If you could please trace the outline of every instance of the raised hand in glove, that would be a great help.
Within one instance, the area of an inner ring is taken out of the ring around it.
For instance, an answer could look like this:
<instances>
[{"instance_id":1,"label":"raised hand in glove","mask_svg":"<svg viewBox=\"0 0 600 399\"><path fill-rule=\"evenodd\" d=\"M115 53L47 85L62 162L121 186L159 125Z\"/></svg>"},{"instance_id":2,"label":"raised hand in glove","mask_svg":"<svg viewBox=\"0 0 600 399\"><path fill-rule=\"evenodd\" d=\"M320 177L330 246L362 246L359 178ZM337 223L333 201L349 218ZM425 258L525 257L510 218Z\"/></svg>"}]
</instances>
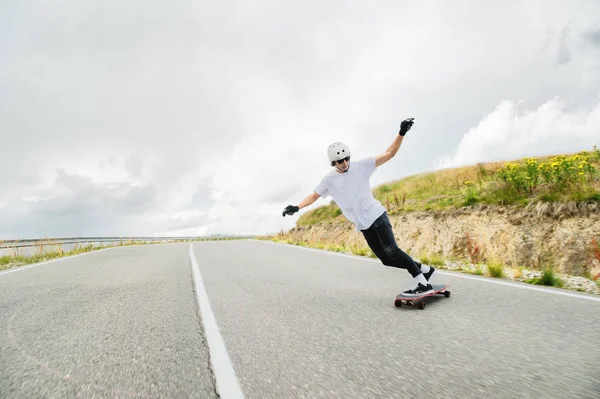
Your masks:
<instances>
[{"instance_id":1,"label":"raised hand in glove","mask_svg":"<svg viewBox=\"0 0 600 399\"><path fill-rule=\"evenodd\" d=\"M284 210L282 214L282 215L284 218L286 214L288 215L292 215L300 210L298 206L288 205Z\"/></svg>"},{"instance_id":2,"label":"raised hand in glove","mask_svg":"<svg viewBox=\"0 0 600 399\"><path fill-rule=\"evenodd\" d=\"M400 136L405 136L406 133L410 130L414 123L414 118L408 118L401 122L399 133Z\"/></svg>"}]
</instances>

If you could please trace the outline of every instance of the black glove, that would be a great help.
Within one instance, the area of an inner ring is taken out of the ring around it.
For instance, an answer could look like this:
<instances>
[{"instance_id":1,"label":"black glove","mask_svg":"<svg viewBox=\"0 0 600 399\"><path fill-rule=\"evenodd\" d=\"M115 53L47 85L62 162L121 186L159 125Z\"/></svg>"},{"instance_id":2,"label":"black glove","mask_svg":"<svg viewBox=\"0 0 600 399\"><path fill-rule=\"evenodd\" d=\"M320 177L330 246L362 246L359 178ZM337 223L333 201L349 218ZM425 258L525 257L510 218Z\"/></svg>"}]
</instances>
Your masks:
<instances>
[{"instance_id":1,"label":"black glove","mask_svg":"<svg viewBox=\"0 0 600 399\"><path fill-rule=\"evenodd\" d=\"M406 133L410 130L414 123L414 118L408 118L401 122L399 133L400 136L405 136Z\"/></svg>"},{"instance_id":2,"label":"black glove","mask_svg":"<svg viewBox=\"0 0 600 399\"><path fill-rule=\"evenodd\" d=\"M282 215L284 218L286 214L288 215L292 215L300 210L298 206L288 205L284 210L282 214Z\"/></svg>"}]
</instances>

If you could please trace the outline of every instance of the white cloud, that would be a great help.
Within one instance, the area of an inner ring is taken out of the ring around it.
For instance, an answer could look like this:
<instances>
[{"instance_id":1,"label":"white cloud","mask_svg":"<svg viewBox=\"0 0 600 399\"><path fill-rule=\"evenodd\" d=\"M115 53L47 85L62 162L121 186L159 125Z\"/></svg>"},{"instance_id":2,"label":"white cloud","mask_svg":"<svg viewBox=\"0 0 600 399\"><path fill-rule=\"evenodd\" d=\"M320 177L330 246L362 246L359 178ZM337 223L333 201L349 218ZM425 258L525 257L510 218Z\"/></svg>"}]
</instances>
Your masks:
<instances>
[{"instance_id":1,"label":"white cloud","mask_svg":"<svg viewBox=\"0 0 600 399\"><path fill-rule=\"evenodd\" d=\"M216 201L209 214L209 220L219 220L209 231L213 232L234 231L255 231L260 234L292 227L295 221L288 217L284 219L280 215L284 206L291 203L297 203L314 190L320 180L329 170L326 148L333 140L331 134L318 132L304 133L292 124L287 130L278 134L267 134L257 135L253 140L241 142L232 146L231 149L220 152L205 160L200 167L203 178L212 191L211 198ZM327 202L322 200L306 210L312 209Z\"/></svg>"},{"instance_id":2,"label":"white cloud","mask_svg":"<svg viewBox=\"0 0 600 399\"><path fill-rule=\"evenodd\" d=\"M25 202L36 202L43 201L44 199L43 197L37 196L27 196L29 197L24 197L22 200Z\"/></svg>"},{"instance_id":3,"label":"white cloud","mask_svg":"<svg viewBox=\"0 0 600 399\"><path fill-rule=\"evenodd\" d=\"M477 126L469 130L462 138L454 155L436 161L436 168L444 168L460 166L483 162L509 160L527 156L536 156L566 153L592 149L594 145L600 146L600 102L591 107L571 108L569 102L556 97L533 110L527 109L524 102L515 103L510 101L502 101L493 112L481 120Z\"/></svg>"},{"instance_id":4,"label":"white cloud","mask_svg":"<svg viewBox=\"0 0 600 399\"><path fill-rule=\"evenodd\" d=\"M486 155L508 157L521 151L552 151L559 132L582 130L581 146L588 146L587 129L594 127L600 81L600 52L597 46L600 6L597 0L581 0L576 8L563 0L523 1L448 3L431 1L366 3L308 1L292 4L264 0L246 4L191 2L187 0L136 3L107 0L96 4L67 0L46 4L31 0L3 3L0 15L0 215L0 237L92 234L127 235L273 232L293 226L299 215L282 218L283 206L300 202L329 170L325 148L333 141L346 141L357 159L383 152L395 137L401 120L412 115L417 120L397 156L373 175L373 185L430 169L435 159L445 159L448 165ZM557 149L575 145L578 139L570 139ZM44 198L35 203L22 198Z\"/></svg>"}]
</instances>

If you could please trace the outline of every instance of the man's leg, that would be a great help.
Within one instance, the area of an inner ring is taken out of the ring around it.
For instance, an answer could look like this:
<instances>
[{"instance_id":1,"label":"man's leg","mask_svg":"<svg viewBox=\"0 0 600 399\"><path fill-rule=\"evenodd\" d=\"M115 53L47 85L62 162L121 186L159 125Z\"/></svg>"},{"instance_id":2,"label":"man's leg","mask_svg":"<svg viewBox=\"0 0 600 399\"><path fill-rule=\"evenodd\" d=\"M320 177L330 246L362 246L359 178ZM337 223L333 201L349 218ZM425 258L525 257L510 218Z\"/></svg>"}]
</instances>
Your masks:
<instances>
[{"instance_id":1,"label":"man's leg","mask_svg":"<svg viewBox=\"0 0 600 399\"><path fill-rule=\"evenodd\" d=\"M374 222L368 230L362 232L373 251L384 264L384 265L406 269L414 278L421 273L420 267L416 263L409 255L404 252L397 246L389 220L386 212L377 219Z\"/></svg>"},{"instance_id":2,"label":"man's leg","mask_svg":"<svg viewBox=\"0 0 600 399\"><path fill-rule=\"evenodd\" d=\"M429 267L416 262L407 254L398 247L394 236L391 224L386 211L373 224L370 228L370 232L369 236L376 235L378 241L386 256L382 256L385 260L384 264L390 266L402 268L407 270L415 280L415 282L426 287L430 285L421 270L427 268L426 272L430 272ZM375 238L371 237L370 240L376 242Z\"/></svg>"},{"instance_id":3,"label":"man's leg","mask_svg":"<svg viewBox=\"0 0 600 399\"><path fill-rule=\"evenodd\" d=\"M389 266L394 266L393 261L388 255L384 249L382 244L377 234L371 226L369 229L361 231L368 245L375 255L384 265Z\"/></svg>"}]
</instances>

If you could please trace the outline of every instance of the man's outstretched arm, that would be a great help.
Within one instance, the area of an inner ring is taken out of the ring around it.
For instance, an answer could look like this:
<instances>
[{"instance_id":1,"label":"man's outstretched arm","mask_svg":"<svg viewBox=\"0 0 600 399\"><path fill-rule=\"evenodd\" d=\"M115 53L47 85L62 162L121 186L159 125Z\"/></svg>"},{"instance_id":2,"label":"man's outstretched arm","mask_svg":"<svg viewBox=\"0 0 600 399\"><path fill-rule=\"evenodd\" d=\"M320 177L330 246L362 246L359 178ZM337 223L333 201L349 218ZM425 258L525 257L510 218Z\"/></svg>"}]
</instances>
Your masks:
<instances>
[{"instance_id":1,"label":"man's outstretched arm","mask_svg":"<svg viewBox=\"0 0 600 399\"><path fill-rule=\"evenodd\" d=\"M314 192L310 194L304 199L296 206L292 205L288 205L284 210L281 216L292 215L300 210L299 209L312 205L319 197L320 199L320 195L315 192Z\"/></svg>"},{"instance_id":2,"label":"man's outstretched arm","mask_svg":"<svg viewBox=\"0 0 600 399\"><path fill-rule=\"evenodd\" d=\"M399 149L401 145L405 135L410 129L414 123L414 118L408 118L401 123L401 124L398 136L394 140L385 152L377 156L376 157L376 167L380 166L395 156Z\"/></svg>"},{"instance_id":3,"label":"man's outstretched arm","mask_svg":"<svg viewBox=\"0 0 600 399\"><path fill-rule=\"evenodd\" d=\"M399 149L404 138L404 136L398 135L393 142L384 153L380 154L376 157L376 168L388 161L395 156Z\"/></svg>"}]
</instances>

